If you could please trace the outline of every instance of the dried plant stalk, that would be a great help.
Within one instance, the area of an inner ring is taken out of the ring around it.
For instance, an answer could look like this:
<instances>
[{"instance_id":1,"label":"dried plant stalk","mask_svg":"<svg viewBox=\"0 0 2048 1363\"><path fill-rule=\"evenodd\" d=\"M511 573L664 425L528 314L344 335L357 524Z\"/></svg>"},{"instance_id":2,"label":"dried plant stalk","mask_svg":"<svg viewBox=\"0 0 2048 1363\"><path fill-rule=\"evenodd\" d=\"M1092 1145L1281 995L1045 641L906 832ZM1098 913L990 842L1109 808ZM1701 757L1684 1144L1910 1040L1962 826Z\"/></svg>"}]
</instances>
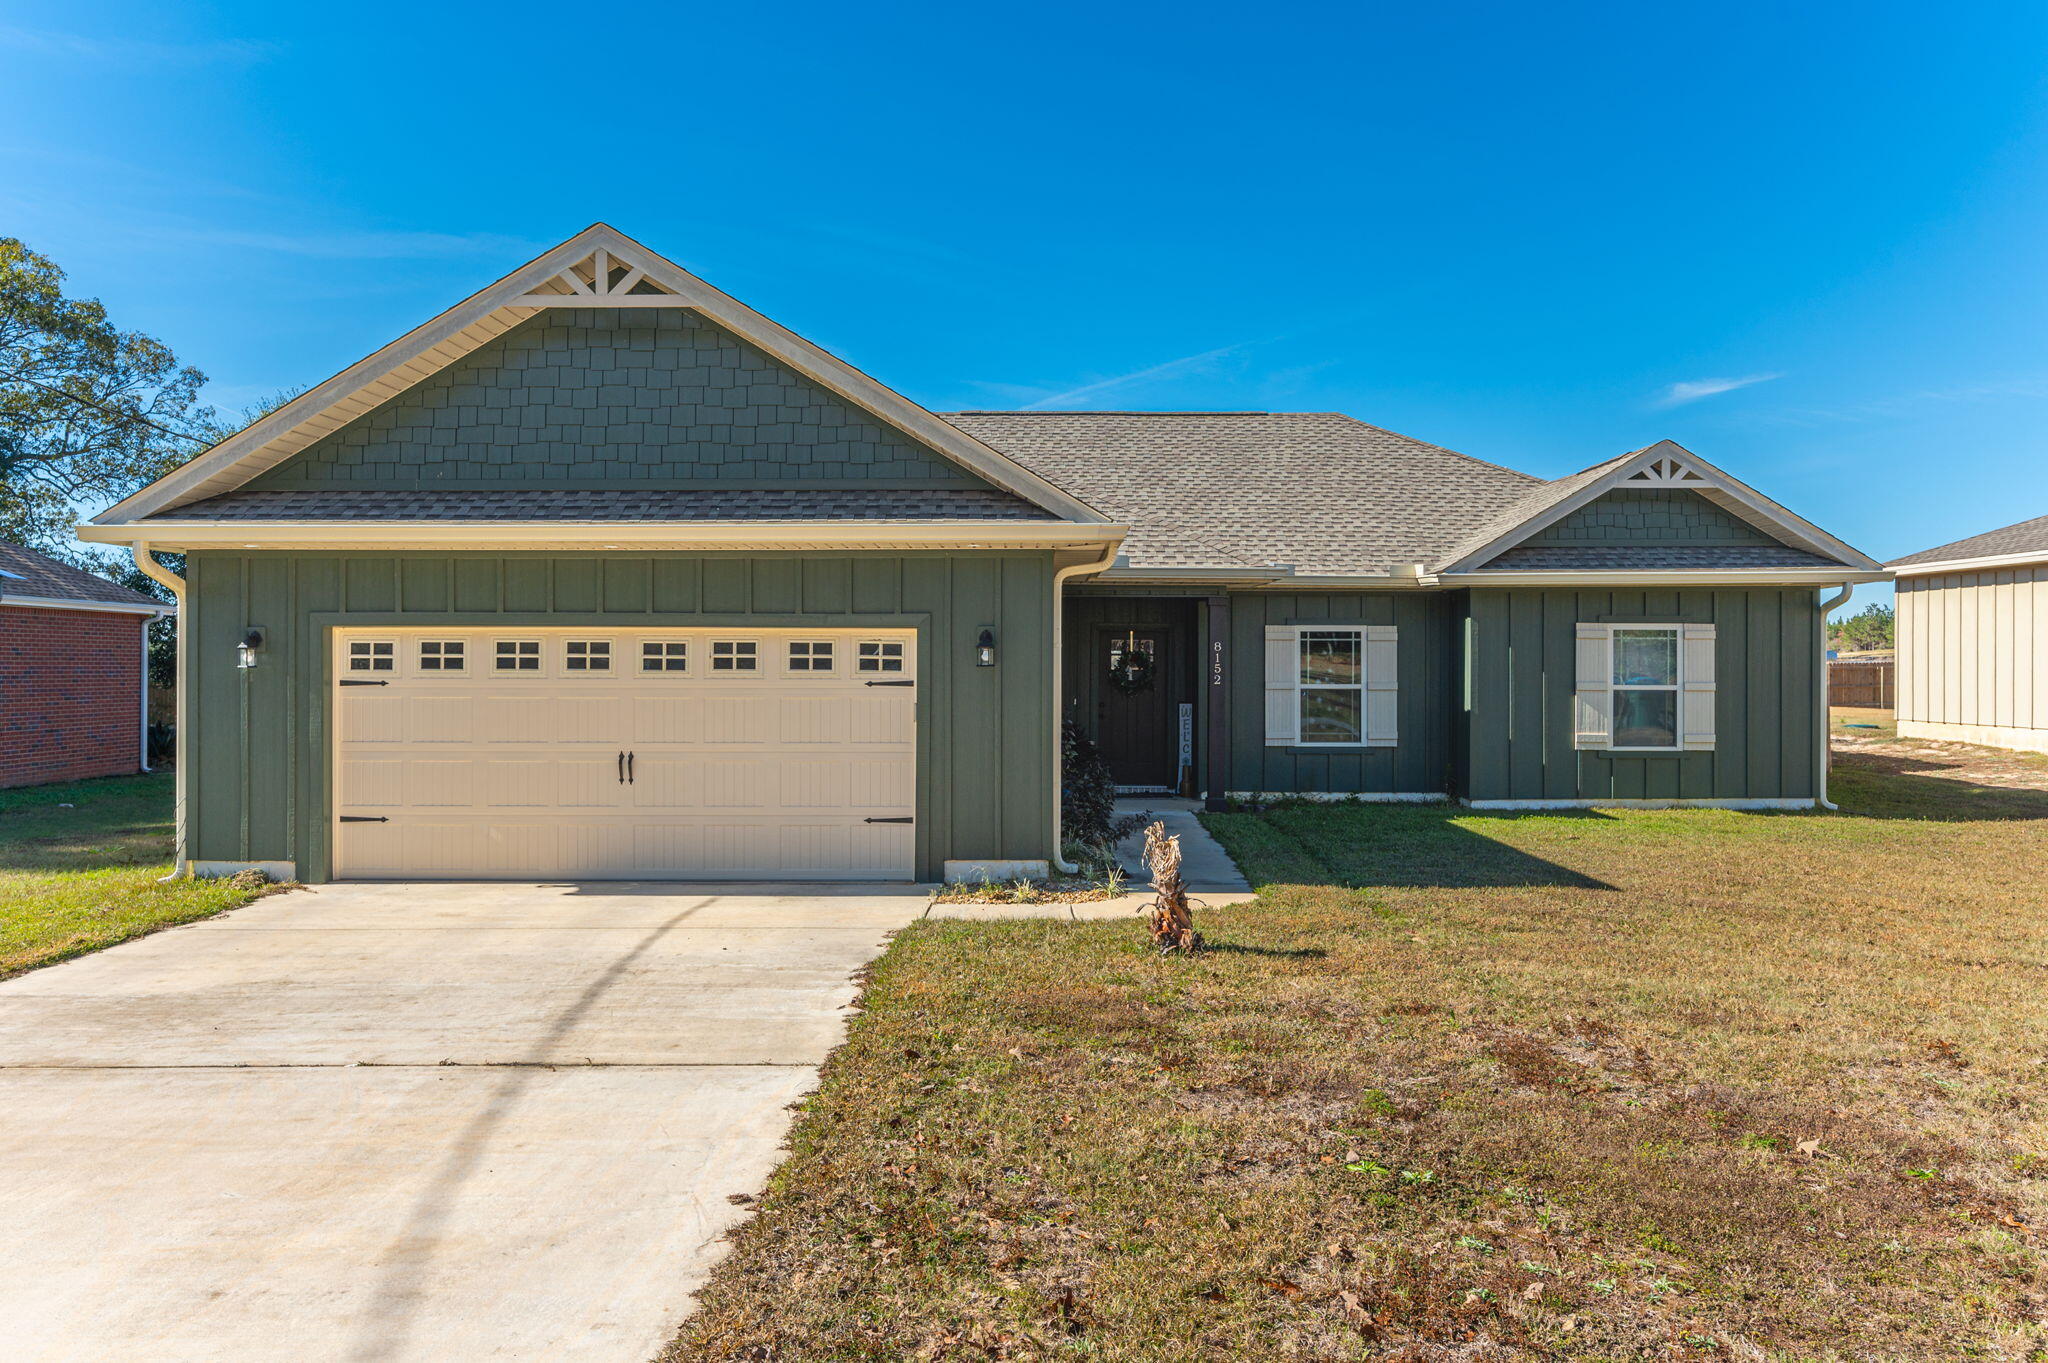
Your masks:
<instances>
[{"instance_id":1,"label":"dried plant stalk","mask_svg":"<svg viewBox=\"0 0 2048 1363\"><path fill-rule=\"evenodd\" d=\"M1152 876L1156 897L1148 912L1148 925L1155 944L1162 953L1175 952L1190 954L1201 950L1202 942L1192 923L1190 904L1181 868L1182 860L1177 836L1167 836L1163 822L1154 822L1146 829L1144 859Z\"/></svg>"}]
</instances>

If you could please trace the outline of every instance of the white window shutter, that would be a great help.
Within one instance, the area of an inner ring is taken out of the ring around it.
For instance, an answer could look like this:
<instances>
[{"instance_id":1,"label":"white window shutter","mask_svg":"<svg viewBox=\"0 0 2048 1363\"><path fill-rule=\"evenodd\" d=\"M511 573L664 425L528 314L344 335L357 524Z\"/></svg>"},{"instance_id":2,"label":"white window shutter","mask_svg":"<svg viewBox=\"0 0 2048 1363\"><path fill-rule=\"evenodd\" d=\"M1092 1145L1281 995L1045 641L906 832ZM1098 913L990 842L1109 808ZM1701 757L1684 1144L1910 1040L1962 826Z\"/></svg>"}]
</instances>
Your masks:
<instances>
[{"instance_id":1,"label":"white window shutter","mask_svg":"<svg viewBox=\"0 0 2048 1363\"><path fill-rule=\"evenodd\" d=\"M1265 689L1266 709L1265 742L1267 746L1289 746L1299 742L1299 719L1300 631L1298 627L1268 625L1265 630Z\"/></svg>"},{"instance_id":2,"label":"white window shutter","mask_svg":"<svg viewBox=\"0 0 2048 1363\"><path fill-rule=\"evenodd\" d=\"M1368 747L1398 747L1398 628L1389 624L1365 627L1365 742Z\"/></svg>"},{"instance_id":3,"label":"white window shutter","mask_svg":"<svg viewBox=\"0 0 2048 1363\"><path fill-rule=\"evenodd\" d=\"M1682 626L1680 723L1682 747L1687 750L1713 750L1716 745L1716 626L1707 624Z\"/></svg>"},{"instance_id":4,"label":"white window shutter","mask_svg":"<svg viewBox=\"0 0 2048 1363\"><path fill-rule=\"evenodd\" d=\"M1611 631L1608 625L1581 623L1576 628L1576 685L1574 701L1574 725L1575 747L1579 749L1606 749L1612 746L1612 706L1610 653Z\"/></svg>"}]
</instances>

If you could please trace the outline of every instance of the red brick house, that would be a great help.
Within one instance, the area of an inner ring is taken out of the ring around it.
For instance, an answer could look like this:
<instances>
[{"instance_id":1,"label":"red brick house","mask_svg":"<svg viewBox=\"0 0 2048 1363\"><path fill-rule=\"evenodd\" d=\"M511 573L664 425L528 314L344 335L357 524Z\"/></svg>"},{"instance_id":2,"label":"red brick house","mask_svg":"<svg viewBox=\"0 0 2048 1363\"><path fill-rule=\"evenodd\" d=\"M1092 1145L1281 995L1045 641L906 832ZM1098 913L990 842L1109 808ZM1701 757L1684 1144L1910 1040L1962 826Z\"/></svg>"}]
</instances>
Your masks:
<instances>
[{"instance_id":1,"label":"red brick house","mask_svg":"<svg viewBox=\"0 0 2048 1363\"><path fill-rule=\"evenodd\" d=\"M19 546L0 542L0 788L147 771L146 626L172 608L134 591Z\"/></svg>"}]
</instances>

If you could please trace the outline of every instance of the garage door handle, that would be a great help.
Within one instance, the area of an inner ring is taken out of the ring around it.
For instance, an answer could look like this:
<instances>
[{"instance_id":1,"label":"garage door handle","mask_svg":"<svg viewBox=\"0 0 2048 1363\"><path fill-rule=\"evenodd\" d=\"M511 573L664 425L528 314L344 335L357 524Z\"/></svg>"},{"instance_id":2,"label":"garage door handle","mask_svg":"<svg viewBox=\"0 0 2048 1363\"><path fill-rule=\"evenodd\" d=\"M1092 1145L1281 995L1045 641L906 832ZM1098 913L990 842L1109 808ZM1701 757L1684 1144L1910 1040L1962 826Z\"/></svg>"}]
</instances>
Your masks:
<instances>
[{"instance_id":1,"label":"garage door handle","mask_svg":"<svg viewBox=\"0 0 2048 1363\"><path fill-rule=\"evenodd\" d=\"M626 755L626 780L630 784L635 782L634 770L636 753L629 751Z\"/></svg>"},{"instance_id":2,"label":"garage door handle","mask_svg":"<svg viewBox=\"0 0 2048 1363\"><path fill-rule=\"evenodd\" d=\"M344 823L380 822L389 822L388 816L350 816L344 815L339 817L339 822Z\"/></svg>"},{"instance_id":3,"label":"garage door handle","mask_svg":"<svg viewBox=\"0 0 2048 1363\"><path fill-rule=\"evenodd\" d=\"M863 821L868 824L909 824L914 822L914 818L907 816L901 817L867 817Z\"/></svg>"},{"instance_id":4,"label":"garage door handle","mask_svg":"<svg viewBox=\"0 0 2048 1363\"><path fill-rule=\"evenodd\" d=\"M338 684L342 686L385 686L390 683L386 680L341 679Z\"/></svg>"},{"instance_id":5,"label":"garage door handle","mask_svg":"<svg viewBox=\"0 0 2048 1363\"><path fill-rule=\"evenodd\" d=\"M914 680L868 680L863 684L870 687L909 687L914 686Z\"/></svg>"},{"instance_id":6,"label":"garage door handle","mask_svg":"<svg viewBox=\"0 0 2048 1363\"><path fill-rule=\"evenodd\" d=\"M624 784L625 780L625 774L626 754L622 749L618 754L617 758L618 770L618 783Z\"/></svg>"}]
</instances>

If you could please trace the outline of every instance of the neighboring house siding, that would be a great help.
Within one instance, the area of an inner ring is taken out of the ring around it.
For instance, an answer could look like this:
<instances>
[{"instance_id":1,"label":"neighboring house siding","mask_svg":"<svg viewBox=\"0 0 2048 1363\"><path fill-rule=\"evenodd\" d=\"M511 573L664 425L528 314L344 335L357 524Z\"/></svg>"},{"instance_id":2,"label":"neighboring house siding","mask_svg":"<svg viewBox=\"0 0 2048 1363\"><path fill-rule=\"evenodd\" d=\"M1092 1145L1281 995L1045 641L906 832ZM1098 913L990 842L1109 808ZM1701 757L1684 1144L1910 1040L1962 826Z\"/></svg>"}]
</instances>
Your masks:
<instances>
[{"instance_id":1,"label":"neighboring house siding","mask_svg":"<svg viewBox=\"0 0 2048 1363\"><path fill-rule=\"evenodd\" d=\"M686 309L551 310L520 325L244 485L251 490L402 487L640 487L772 484L778 488L843 484L984 488L987 483Z\"/></svg>"},{"instance_id":2,"label":"neighboring house siding","mask_svg":"<svg viewBox=\"0 0 2048 1363\"><path fill-rule=\"evenodd\" d=\"M1902 735L1981 743L2048 752L2048 564L1990 571L1903 577L1897 581L1898 683L1896 715Z\"/></svg>"},{"instance_id":3,"label":"neighboring house siding","mask_svg":"<svg viewBox=\"0 0 2048 1363\"><path fill-rule=\"evenodd\" d=\"M1446 791L1450 760L1450 710L1454 695L1451 596L1434 593L1234 593L1230 596L1231 648L1229 790L1286 793L1426 794ZM1340 749L1312 745L1270 746L1265 745L1264 632L1266 625L1398 626L1398 745L1392 748Z\"/></svg>"},{"instance_id":4,"label":"neighboring house siding","mask_svg":"<svg viewBox=\"0 0 2048 1363\"><path fill-rule=\"evenodd\" d=\"M1544 547L1592 545L1757 546L1777 544L1773 538L1699 494L1687 491L1622 489L1607 493L1522 542L1526 545Z\"/></svg>"},{"instance_id":5,"label":"neighboring house siding","mask_svg":"<svg viewBox=\"0 0 2048 1363\"><path fill-rule=\"evenodd\" d=\"M1468 593L1472 709L1464 718L1463 797L1474 799L1561 800L1650 799L1807 799L1817 795L1816 673L1821 639L1818 594L1811 588L1640 591L1476 589ZM1716 624L1716 748L1710 752L1616 754L1575 749L1572 711L1576 677L1575 630L1579 623Z\"/></svg>"},{"instance_id":6,"label":"neighboring house siding","mask_svg":"<svg viewBox=\"0 0 2048 1363\"><path fill-rule=\"evenodd\" d=\"M330 810L328 628L337 624L559 625L912 626L919 628L917 870L921 878L938 878L944 859L1046 858L1052 851L1050 640L1053 562L1050 552L870 555L689 555L287 554L190 554L187 628L196 685L190 747L195 763L189 854L200 861L291 861L308 880L327 877ZM253 670L235 669L234 646L250 625L269 631L268 645ZM974 666L975 638L984 626L997 631L999 665Z\"/></svg>"},{"instance_id":7,"label":"neighboring house siding","mask_svg":"<svg viewBox=\"0 0 2048 1363\"><path fill-rule=\"evenodd\" d=\"M0 788L133 773L140 769L141 617L133 614L0 606Z\"/></svg>"}]
</instances>

